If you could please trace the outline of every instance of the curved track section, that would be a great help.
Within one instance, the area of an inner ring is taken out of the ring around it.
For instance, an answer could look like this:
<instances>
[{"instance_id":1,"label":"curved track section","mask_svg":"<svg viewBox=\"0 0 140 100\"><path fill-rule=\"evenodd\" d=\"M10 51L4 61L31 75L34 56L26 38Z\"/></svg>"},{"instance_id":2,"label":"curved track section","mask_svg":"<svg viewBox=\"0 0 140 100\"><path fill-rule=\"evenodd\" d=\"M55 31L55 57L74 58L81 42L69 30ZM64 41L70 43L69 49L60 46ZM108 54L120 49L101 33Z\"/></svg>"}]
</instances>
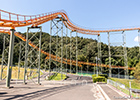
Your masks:
<instances>
[{"instance_id":1,"label":"curved track section","mask_svg":"<svg viewBox=\"0 0 140 100\"><path fill-rule=\"evenodd\" d=\"M73 24L68 17L67 13L64 11L52 12L42 14L34 15L23 15L12 13L2 10L0 10L0 27L11 27L13 28L18 27L29 26L27 25L37 26L53 19L58 18L61 20L62 20L66 27L73 31L77 31L78 33L87 34L94 35L98 35L103 32L108 32L123 31L138 30L140 30L140 26L139 28L129 28L119 29L103 30L92 30L81 28L76 25Z\"/></svg>"}]
</instances>

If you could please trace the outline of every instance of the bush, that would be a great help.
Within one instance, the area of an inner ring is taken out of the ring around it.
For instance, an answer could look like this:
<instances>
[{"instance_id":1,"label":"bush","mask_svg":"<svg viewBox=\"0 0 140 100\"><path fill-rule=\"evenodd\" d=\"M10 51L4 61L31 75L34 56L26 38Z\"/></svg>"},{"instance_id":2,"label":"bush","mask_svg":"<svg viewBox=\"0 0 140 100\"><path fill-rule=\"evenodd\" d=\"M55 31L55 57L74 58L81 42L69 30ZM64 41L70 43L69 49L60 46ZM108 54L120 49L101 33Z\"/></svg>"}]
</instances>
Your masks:
<instances>
[{"instance_id":1,"label":"bush","mask_svg":"<svg viewBox=\"0 0 140 100\"><path fill-rule=\"evenodd\" d=\"M62 79L61 78L61 73L50 73L52 74L49 78L48 76L48 80L60 80L64 79L63 80L67 78L68 77L64 74L62 74Z\"/></svg>"},{"instance_id":2,"label":"bush","mask_svg":"<svg viewBox=\"0 0 140 100\"><path fill-rule=\"evenodd\" d=\"M93 73L92 78L96 77L96 74L94 74Z\"/></svg>"},{"instance_id":3,"label":"bush","mask_svg":"<svg viewBox=\"0 0 140 100\"><path fill-rule=\"evenodd\" d=\"M96 76L98 77L94 77L93 80L94 84L96 82L106 82L108 80L103 76Z\"/></svg>"},{"instance_id":4,"label":"bush","mask_svg":"<svg viewBox=\"0 0 140 100\"><path fill-rule=\"evenodd\" d=\"M140 60L139 63L137 63L136 67L134 71L136 71L134 73L134 77L138 80L140 80Z\"/></svg>"},{"instance_id":5,"label":"bush","mask_svg":"<svg viewBox=\"0 0 140 100\"><path fill-rule=\"evenodd\" d=\"M50 75L48 79L48 80L52 80L53 78L57 76L57 73L52 73L51 77Z\"/></svg>"},{"instance_id":6,"label":"bush","mask_svg":"<svg viewBox=\"0 0 140 100\"><path fill-rule=\"evenodd\" d=\"M94 83L97 82L107 82L108 76L109 75L103 74L99 74L97 77L96 74L93 74L92 77Z\"/></svg>"},{"instance_id":7,"label":"bush","mask_svg":"<svg viewBox=\"0 0 140 100\"><path fill-rule=\"evenodd\" d=\"M108 75L106 74L99 74L99 76L102 76L106 78L107 79L108 79Z\"/></svg>"},{"instance_id":8,"label":"bush","mask_svg":"<svg viewBox=\"0 0 140 100\"><path fill-rule=\"evenodd\" d=\"M96 76L96 74L93 74L92 77L94 83L94 79Z\"/></svg>"}]
</instances>

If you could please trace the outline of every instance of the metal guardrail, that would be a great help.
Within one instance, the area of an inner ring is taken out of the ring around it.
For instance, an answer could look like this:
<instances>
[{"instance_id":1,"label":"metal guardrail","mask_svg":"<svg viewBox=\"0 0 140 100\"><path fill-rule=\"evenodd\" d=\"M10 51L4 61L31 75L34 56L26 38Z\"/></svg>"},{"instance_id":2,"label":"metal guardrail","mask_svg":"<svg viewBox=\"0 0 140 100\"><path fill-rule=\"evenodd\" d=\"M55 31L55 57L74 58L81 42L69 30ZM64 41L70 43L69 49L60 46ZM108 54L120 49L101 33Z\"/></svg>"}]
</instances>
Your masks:
<instances>
[{"instance_id":1,"label":"metal guardrail","mask_svg":"<svg viewBox=\"0 0 140 100\"><path fill-rule=\"evenodd\" d=\"M139 95L140 91L139 89L132 89L130 85L130 87L128 87L125 85L119 82L116 82L112 80L108 79L107 80L107 84L109 84L115 87L123 92L124 92L131 97L134 96L132 97L140 98L140 93ZM131 83L130 84L131 86Z\"/></svg>"}]
</instances>

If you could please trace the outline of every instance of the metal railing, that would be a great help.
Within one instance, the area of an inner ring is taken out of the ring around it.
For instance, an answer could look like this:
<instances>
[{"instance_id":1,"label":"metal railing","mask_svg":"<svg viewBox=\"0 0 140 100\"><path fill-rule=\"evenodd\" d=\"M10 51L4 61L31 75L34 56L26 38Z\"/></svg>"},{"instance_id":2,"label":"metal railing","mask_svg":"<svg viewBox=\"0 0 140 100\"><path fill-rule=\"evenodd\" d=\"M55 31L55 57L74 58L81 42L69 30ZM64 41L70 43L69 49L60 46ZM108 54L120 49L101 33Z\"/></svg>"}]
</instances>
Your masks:
<instances>
[{"instance_id":1,"label":"metal railing","mask_svg":"<svg viewBox=\"0 0 140 100\"><path fill-rule=\"evenodd\" d=\"M128 76L130 75L125 76L127 75L115 74L111 74L111 77L115 78L119 78L124 79L127 77L127 79L135 79L134 76ZM91 76L89 75L97 74L97 73L96 71L94 74L94 71L85 71L81 70L83 71L79 70L78 70L77 74L80 75L86 75ZM63 72L67 73L65 72L70 73L70 69L67 69L67 72L66 69L63 69ZM76 74L76 71L75 70L71 70L72 73ZM58 71L59 69L54 68L52 71ZM107 74L109 77L109 74L105 73L103 73L99 72L98 74Z\"/></svg>"},{"instance_id":2,"label":"metal railing","mask_svg":"<svg viewBox=\"0 0 140 100\"><path fill-rule=\"evenodd\" d=\"M112 80L108 79L107 80L107 84L111 85L112 86L126 94L129 95L129 98L135 98L140 99L140 95L139 92L140 94L140 90L136 89L132 89L131 86L131 82L129 82L129 87L119 82L116 82Z\"/></svg>"}]
</instances>

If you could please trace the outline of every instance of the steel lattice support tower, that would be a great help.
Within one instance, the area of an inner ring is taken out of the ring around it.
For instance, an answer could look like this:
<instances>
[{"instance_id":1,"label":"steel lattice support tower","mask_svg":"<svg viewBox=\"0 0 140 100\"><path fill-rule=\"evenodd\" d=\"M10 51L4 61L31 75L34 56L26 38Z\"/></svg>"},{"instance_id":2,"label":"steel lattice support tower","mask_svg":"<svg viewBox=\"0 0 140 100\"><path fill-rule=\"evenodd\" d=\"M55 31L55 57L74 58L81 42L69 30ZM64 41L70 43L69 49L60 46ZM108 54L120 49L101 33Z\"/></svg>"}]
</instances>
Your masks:
<instances>
[{"instance_id":1,"label":"steel lattice support tower","mask_svg":"<svg viewBox=\"0 0 140 100\"><path fill-rule=\"evenodd\" d=\"M58 18L51 20L50 27L50 38L49 49L49 53L57 56L55 57L57 58L51 58L51 54L49 57L49 74L51 70L51 69L56 69L57 72L61 72L62 74L64 66L63 61L64 61L63 57L66 56L66 60L67 59L67 55L63 55L65 54L63 53L68 51L67 50L67 45L66 47L66 51L65 51L63 45L64 47L64 42L65 40L67 44L67 39L66 41L67 37L68 31L66 27L64 27L63 21L65 21L64 19L60 17L61 18ZM66 39L64 39L64 37L66 34ZM67 63L65 60L66 64L66 69L67 67ZM52 68L52 64L53 66L56 65L54 66L56 67ZM52 47L53 45L53 49Z\"/></svg>"},{"instance_id":2,"label":"steel lattice support tower","mask_svg":"<svg viewBox=\"0 0 140 100\"><path fill-rule=\"evenodd\" d=\"M123 38L123 45L124 57L124 66L126 67L125 70L125 79L126 79L130 78L128 76L128 66L127 55L126 42L126 36L125 31L122 32Z\"/></svg>"},{"instance_id":3,"label":"steel lattice support tower","mask_svg":"<svg viewBox=\"0 0 140 100\"><path fill-rule=\"evenodd\" d=\"M37 70L38 78L37 83L40 84L40 62L41 56L40 58L41 54L40 56L41 50L41 43L42 27L40 26L38 27L28 27L26 35L26 41L25 54L24 73L24 84L26 84L26 76L28 76L27 73L28 73L27 70L29 68L37 68ZM39 41L37 42L39 43L34 42L33 40ZM29 73L31 74L31 69ZM34 48L31 46L32 45L34 46ZM29 44L31 43L32 41L32 44ZM32 77L34 76L33 74Z\"/></svg>"},{"instance_id":4,"label":"steel lattice support tower","mask_svg":"<svg viewBox=\"0 0 140 100\"><path fill-rule=\"evenodd\" d=\"M25 58L25 43L22 41L20 41L19 44L19 52L18 65L18 80L20 77L20 70L21 64L24 60Z\"/></svg>"},{"instance_id":5,"label":"steel lattice support tower","mask_svg":"<svg viewBox=\"0 0 140 100\"><path fill-rule=\"evenodd\" d=\"M72 71L72 66L73 64L71 63L74 63L73 60L77 61L76 62L76 63L75 66L76 64L75 68L76 66L75 71L77 75L78 71L78 38L77 40L78 36L78 33L75 31L71 31L70 34L70 74ZM74 36L75 34L75 38Z\"/></svg>"},{"instance_id":6,"label":"steel lattice support tower","mask_svg":"<svg viewBox=\"0 0 140 100\"><path fill-rule=\"evenodd\" d=\"M126 76L128 76L128 72L127 57L126 42L126 36L124 31L120 32L122 33L118 32L108 32L108 51L109 65L109 77L112 77L113 73L112 75L113 67L112 69L113 62L110 60L114 58L114 57L119 59L121 62L121 59L124 63L125 64L121 66L125 66L125 71L124 69L125 77L125 78L129 78ZM123 72L118 69L119 73L118 71L119 75L121 72ZM115 38L112 37L115 36ZM117 47L116 49L115 47L117 46ZM112 48L114 47L115 48L115 49ZM117 64L119 62L118 60Z\"/></svg>"},{"instance_id":7,"label":"steel lattice support tower","mask_svg":"<svg viewBox=\"0 0 140 100\"><path fill-rule=\"evenodd\" d=\"M3 76L3 80L4 79L8 76L3 74L5 73L3 72L6 67L8 64L8 60L9 46L9 35L8 34L4 34L3 43L3 47L2 58L1 73L1 78L0 76L1 80ZM22 53L21 55L21 51L22 51L22 52L26 50L23 50L24 46L19 38L16 38L16 44L14 44L13 49L15 48L18 49L19 48L19 58L20 58L18 64L19 68L18 66L18 72L17 74L16 70L12 70L12 61L11 63L10 76L11 74L10 78L12 78L12 73L16 73L15 74L19 80L20 70L20 66L19 65L20 61L22 61L24 57ZM20 46L21 44L22 46L21 50L19 47L21 47ZM14 57L14 52L13 55Z\"/></svg>"},{"instance_id":8,"label":"steel lattice support tower","mask_svg":"<svg viewBox=\"0 0 140 100\"><path fill-rule=\"evenodd\" d=\"M70 34L70 73L72 73L72 67L73 63L75 63L75 68L76 66L75 71L77 74L78 72L78 38L77 40L78 36L78 33L75 31L71 31ZM77 62L73 62L74 61L75 61ZM75 34L75 38L74 36Z\"/></svg>"},{"instance_id":9,"label":"steel lattice support tower","mask_svg":"<svg viewBox=\"0 0 140 100\"><path fill-rule=\"evenodd\" d=\"M60 71L60 67L61 65L60 64L62 63L56 62L59 60L61 60L57 58L62 56L61 55L59 52L61 52L59 49L61 48L62 50L61 45L61 39L63 38L60 39L62 32L61 34L62 30L62 22L58 19L53 19L55 20L51 20L50 25L50 37L49 50L49 54L53 54L56 55L56 58L53 59L57 60L55 62L51 57L51 55L49 55L49 76L50 74L50 73L53 68L51 67L53 63L54 64L55 64L56 71L60 72L58 71ZM53 45L54 48L52 48Z\"/></svg>"},{"instance_id":10,"label":"steel lattice support tower","mask_svg":"<svg viewBox=\"0 0 140 100\"><path fill-rule=\"evenodd\" d=\"M4 65L8 65L8 54L9 46L6 46L6 42L8 42L9 45L9 41L8 37L10 37L6 34L4 34L3 41L3 47L2 56L1 69L1 74L0 78L2 81L3 77L4 74L3 73L4 69L6 66L4 68ZM5 78L6 76L7 75L4 76Z\"/></svg>"}]
</instances>

